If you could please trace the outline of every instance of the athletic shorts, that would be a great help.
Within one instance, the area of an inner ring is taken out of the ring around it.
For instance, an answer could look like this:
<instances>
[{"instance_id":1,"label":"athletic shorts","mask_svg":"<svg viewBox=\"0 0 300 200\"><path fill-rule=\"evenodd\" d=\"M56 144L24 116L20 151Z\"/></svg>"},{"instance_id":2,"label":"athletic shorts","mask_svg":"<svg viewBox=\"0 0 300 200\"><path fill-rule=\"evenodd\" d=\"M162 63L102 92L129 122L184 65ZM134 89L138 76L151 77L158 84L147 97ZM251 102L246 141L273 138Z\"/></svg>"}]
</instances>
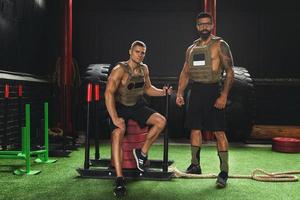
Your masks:
<instances>
[{"instance_id":1,"label":"athletic shorts","mask_svg":"<svg viewBox=\"0 0 300 200\"><path fill-rule=\"evenodd\" d=\"M116 110L118 114L118 117L122 118L125 120L125 124L127 124L128 120L131 119L137 122L141 128L145 127L146 125L147 120L149 119L152 114L156 113L156 111L148 107L147 104L143 98L142 98L138 100L138 101L135 105L131 106L126 106L118 102L116 102ZM113 123L111 119L110 120L110 130L112 131L117 128Z\"/></svg>"},{"instance_id":2,"label":"athletic shorts","mask_svg":"<svg viewBox=\"0 0 300 200\"><path fill-rule=\"evenodd\" d=\"M214 107L215 101L220 95L221 87L219 83L207 84L195 82L192 85L191 90L186 117L186 121L185 124L188 129L200 130L205 131L226 131L225 113L225 109L218 109Z\"/></svg>"}]
</instances>

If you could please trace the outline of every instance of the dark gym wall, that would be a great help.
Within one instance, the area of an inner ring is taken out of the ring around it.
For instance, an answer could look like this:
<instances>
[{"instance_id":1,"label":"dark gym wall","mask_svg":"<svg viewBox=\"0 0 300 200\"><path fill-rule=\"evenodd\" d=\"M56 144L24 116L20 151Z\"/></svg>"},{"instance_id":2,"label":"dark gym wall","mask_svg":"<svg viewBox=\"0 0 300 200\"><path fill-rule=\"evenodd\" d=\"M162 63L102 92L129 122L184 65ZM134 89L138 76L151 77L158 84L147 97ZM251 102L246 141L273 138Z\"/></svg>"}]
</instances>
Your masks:
<instances>
[{"instance_id":1,"label":"dark gym wall","mask_svg":"<svg viewBox=\"0 0 300 200\"><path fill-rule=\"evenodd\" d=\"M74 56L79 62L82 72L89 63L113 63L128 58L128 47L133 40L138 39L145 41L148 46L148 54L145 61L151 68L151 76L178 76L183 63L185 49L197 36L194 25L194 17L201 9L202 0L189 0L185 1L177 0L149 0L142 3L137 0L124 1L120 0L74 0ZM298 20L300 16L300 1L290 0L279 2L268 0L263 1L257 0L248 1L232 0L217 0L217 33L230 43L236 65L246 67L254 78L300 78L300 67L298 67L298 47L300 43L300 24ZM59 53L59 36L61 29L59 0L0 0L0 69L45 75L53 72L56 59Z\"/></svg>"},{"instance_id":2,"label":"dark gym wall","mask_svg":"<svg viewBox=\"0 0 300 200\"><path fill-rule=\"evenodd\" d=\"M53 71L58 53L59 42L58 39L59 27L59 0L0 0L0 70L4 70L31 73L37 75L41 75L45 76L53 73Z\"/></svg>"},{"instance_id":3,"label":"dark gym wall","mask_svg":"<svg viewBox=\"0 0 300 200\"><path fill-rule=\"evenodd\" d=\"M128 58L128 47L133 40L138 39L145 41L148 46L148 53L145 61L151 68L151 76L167 77L178 76L183 63L185 50L188 46L197 36L194 21L196 14L202 10L202 0L175 1L169 0L149 0L142 3L137 0L124 1L120 0L89 0L85 1L74 0L74 55L79 61L81 68L85 68L89 63L114 63ZM249 1L231 0L217 0L217 34L222 37L230 44L234 57L235 65L246 67L254 78L300 78L300 67L298 67L298 44L300 44L300 23L296 20L300 19L300 1L292 0L278 2L269 0L264 1L256 0Z\"/></svg>"},{"instance_id":4,"label":"dark gym wall","mask_svg":"<svg viewBox=\"0 0 300 200\"><path fill-rule=\"evenodd\" d=\"M279 1L275 1L267 0L263 1L259 0L244 1L238 0L217 0L217 33L221 35L227 40L231 47L236 65L247 67L253 77L258 78L300 78L299 56L300 32L300 25L299 21L300 17L300 1L295 0Z\"/></svg>"},{"instance_id":5,"label":"dark gym wall","mask_svg":"<svg viewBox=\"0 0 300 200\"><path fill-rule=\"evenodd\" d=\"M255 81L256 114L255 119L255 124L300 125L299 115L300 109L300 96L299 92L300 88L299 46L300 42L300 25L299 21L300 17L300 2L295 0L279 1L275 1L267 0L263 1L257 0L248 1L232 0L221 1L219 0L217 4L217 32L225 37L230 45L234 56L235 64L246 67L250 72Z\"/></svg>"},{"instance_id":6,"label":"dark gym wall","mask_svg":"<svg viewBox=\"0 0 300 200\"><path fill-rule=\"evenodd\" d=\"M78 59L82 72L90 63L106 63L115 64L116 62L128 59L128 50L132 42L137 39L145 42L148 48L146 57L144 62L149 65L151 72L150 76L157 76L162 77L169 76L178 76L183 64L186 49L191 42L198 37L195 28L195 17L201 8L201 1L197 0L181 1L183 0L150 0L141 2L137 0L88 0L84 1L78 0L74 0L74 57Z\"/></svg>"}]
</instances>

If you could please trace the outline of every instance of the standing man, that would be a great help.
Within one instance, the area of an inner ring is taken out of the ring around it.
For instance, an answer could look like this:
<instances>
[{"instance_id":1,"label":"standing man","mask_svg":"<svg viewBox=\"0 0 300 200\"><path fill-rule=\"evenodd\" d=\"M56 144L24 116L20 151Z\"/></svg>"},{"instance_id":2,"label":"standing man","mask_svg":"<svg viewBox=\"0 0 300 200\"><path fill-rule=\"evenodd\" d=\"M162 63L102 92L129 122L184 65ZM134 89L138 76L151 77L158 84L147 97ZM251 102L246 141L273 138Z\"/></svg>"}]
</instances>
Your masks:
<instances>
[{"instance_id":1,"label":"standing man","mask_svg":"<svg viewBox=\"0 0 300 200\"><path fill-rule=\"evenodd\" d=\"M148 125L151 126L144 144L141 149L133 149L133 153L139 170L144 171L148 152L152 144L163 130L166 124L166 118L157 112L147 106L142 97L144 93L150 96L166 96L166 91L171 94L171 88L158 89L151 84L148 66L143 62L146 52L146 45L141 41L134 41L129 50L130 59L124 62L120 62L113 68L108 80L105 95L105 103L112 122L111 126L112 150L112 158L116 172L116 186L114 190L114 194L119 197L126 194L125 180L122 171L122 142L126 129L126 123L128 119L132 119L138 122L141 127Z\"/></svg>"},{"instance_id":2,"label":"standing man","mask_svg":"<svg viewBox=\"0 0 300 200\"><path fill-rule=\"evenodd\" d=\"M191 129L190 137L192 158L191 163L185 172L193 174L201 174L200 159L200 155L202 140L201 131L212 131L217 139L217 144L218 154L220 161L220 171L216 183L220 187L225 187L228 177L228 142L225 133L225 108L228 95L234 79L233 64L233 60L230 49L227 43L219 37L212 35L211 31L213 28L213 20L211 15L207 13L202 12L198 14L196 21L196 27L199 33L200 38L194 41L192 45L186 50L185 62L180 75L176 103L181 107L184 103L184 91L190 79L192 80L191 91L186 120L186 124L187 128ZM221 77L225 69L226 75L223 86L221 86Z\"/></svg>"}]
</instances>

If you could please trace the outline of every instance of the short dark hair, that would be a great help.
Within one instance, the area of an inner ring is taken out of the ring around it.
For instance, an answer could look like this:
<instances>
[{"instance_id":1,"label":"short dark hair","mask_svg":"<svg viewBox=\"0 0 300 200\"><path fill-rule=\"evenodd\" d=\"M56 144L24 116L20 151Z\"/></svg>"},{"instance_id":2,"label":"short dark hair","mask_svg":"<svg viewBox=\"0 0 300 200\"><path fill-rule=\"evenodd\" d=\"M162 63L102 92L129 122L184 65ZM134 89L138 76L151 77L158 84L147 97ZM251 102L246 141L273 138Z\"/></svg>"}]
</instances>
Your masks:
<instances>
[{"instance_id":1,"label":"short dark hair","mask_svg":"<svg viewBox=\"0 0 300 200\"><path fill-rule=\"evenodd\" d=\"M144 42L137 40L135 41L131 44L131 48L129 49L132 49L136 46L141 46L145 48L146 48L146 44Z\"/></svg>"},{"instance_id":2,"label":"short dark hair","mask_svg":"<svg viewBox=\"0 0 300 200\"><path fill-rule=\"evenodd\" d=\"M211 21L213 21L213 19L212 15L206 12L200 12L197 16L197 20L201 18L210 18Z\"/></svg>"}]
</instances>

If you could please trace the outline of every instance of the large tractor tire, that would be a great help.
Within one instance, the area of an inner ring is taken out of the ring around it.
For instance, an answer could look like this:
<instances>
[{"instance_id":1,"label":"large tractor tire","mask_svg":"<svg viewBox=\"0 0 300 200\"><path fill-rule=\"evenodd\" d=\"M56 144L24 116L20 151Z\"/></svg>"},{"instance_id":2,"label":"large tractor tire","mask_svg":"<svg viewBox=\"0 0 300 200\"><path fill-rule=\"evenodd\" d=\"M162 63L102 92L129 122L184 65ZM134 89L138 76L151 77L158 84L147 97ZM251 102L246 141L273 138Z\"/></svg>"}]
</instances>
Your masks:
<instances>
[{"instance_id":1,"label":"large tractor tire","mask_svg":"<svg viewBox=\"0 0 300 200\"><path fill-rule=\"evenodd\" d=\"M242 67L234 67L234 83L232 87L229 95L226 109L227 131L227 136L230 141L243 141L247 139L250 135L254 121L255 108L254 99L254 87L253 82L247 69Z\"/></svg>"}]
</instances>

